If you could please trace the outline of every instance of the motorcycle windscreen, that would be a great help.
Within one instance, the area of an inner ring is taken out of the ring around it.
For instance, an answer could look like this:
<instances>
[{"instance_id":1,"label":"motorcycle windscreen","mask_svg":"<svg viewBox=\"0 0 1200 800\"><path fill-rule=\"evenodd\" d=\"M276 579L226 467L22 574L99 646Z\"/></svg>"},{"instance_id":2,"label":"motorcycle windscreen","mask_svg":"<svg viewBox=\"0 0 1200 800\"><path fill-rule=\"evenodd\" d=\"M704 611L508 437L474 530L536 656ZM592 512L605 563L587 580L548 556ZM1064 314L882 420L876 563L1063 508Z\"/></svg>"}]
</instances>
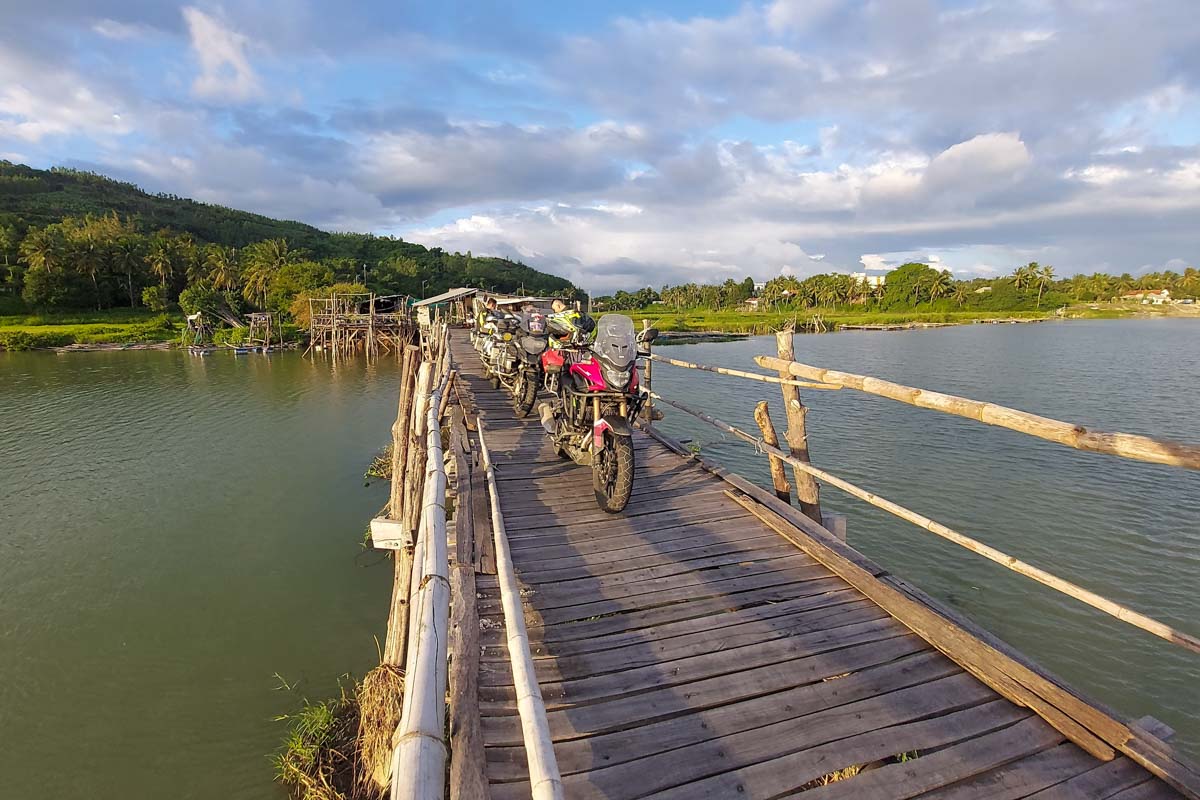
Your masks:
<instances>
[{"instance_id":1,"label":"motorcycle windscreen","mask_svg":"<svg viewBox=\"0 0 1200 800\"><path fill-rule=\"evenodd\" d=\"M596 337L592 349L600 359L618 370L627 371L636 360L637 352L636 337L632 319L626 316L617 314L606 314L599 318L596 329Z\"/></svg>"}]
</instances>

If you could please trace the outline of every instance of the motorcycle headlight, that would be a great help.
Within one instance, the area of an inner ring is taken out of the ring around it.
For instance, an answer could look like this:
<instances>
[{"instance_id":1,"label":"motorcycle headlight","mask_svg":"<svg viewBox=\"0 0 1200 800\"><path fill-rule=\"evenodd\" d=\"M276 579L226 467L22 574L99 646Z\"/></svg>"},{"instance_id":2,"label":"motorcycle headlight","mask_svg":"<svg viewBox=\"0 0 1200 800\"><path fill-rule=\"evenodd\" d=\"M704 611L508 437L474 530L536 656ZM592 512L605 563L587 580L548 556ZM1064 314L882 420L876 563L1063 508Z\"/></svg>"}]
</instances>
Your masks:
<instances>
[{"instance_id":1,"label":"motorcycle headlight","mask_svg":"<svg viewBox=\"0 0 1200 800\"><path fill-rule=\"evenodd\" d=\"M612 390L623 390L628 384L630 380L630 371L617 369L606 366L602 366L602 373L608 388Z\"/></svg>"}]
</instances>

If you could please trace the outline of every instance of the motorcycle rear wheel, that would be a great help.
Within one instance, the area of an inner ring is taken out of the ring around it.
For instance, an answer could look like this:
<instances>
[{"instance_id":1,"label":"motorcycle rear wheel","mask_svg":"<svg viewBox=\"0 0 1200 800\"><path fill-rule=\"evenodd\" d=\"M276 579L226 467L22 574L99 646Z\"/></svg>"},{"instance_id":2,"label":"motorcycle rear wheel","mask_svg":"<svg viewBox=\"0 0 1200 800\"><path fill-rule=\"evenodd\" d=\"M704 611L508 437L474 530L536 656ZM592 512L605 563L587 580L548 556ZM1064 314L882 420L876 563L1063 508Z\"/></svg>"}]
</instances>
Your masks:
<instances>
[{"instance_id":1,"label":"motorcycle rear wheel","mask_svg":"<svg viewBox=\"0 0 1200 800\"><path fill-rule=\"evenodd\" d=\"M607 431L604 435L604 447L593 454L593 487L598 506L607 513L618 513L626 507L632 491L634 472L634 450L631 437L615 435Z\"/></svg>"}]
</instances>

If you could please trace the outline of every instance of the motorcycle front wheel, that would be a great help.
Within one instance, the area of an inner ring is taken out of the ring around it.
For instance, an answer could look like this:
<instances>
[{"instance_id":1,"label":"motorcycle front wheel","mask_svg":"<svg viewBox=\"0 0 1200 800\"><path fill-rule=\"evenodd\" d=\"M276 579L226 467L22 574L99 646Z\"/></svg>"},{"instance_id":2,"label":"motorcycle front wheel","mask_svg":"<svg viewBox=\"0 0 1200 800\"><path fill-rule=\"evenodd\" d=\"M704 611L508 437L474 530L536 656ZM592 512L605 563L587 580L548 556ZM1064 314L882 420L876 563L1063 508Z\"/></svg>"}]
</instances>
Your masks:
<instances>
[{"instance_id":1,"label":"motorcycle front wheel","mask_svg":"<svg viewBox=\"0 0 1200 800\"><path fill-rule=\"evenodd\" d=\"M518 375L514 384L514 395L515 411L518 417L527 417L535 405L538 388L538 383L530 372L523 370Z\"/></svg>"},{"instance_id":2,"label":"motorcycle front wheel","mask_svg":"<svg viewBox=\"0 0 1200 800\"><path fill-rule=\"evenodd\" d=\"M604 446L593 454L593 488L598 505L604 512L617 513L625 508L631 495L634 473L634 450L631 437L614 435L610 432L604 432Z\"/></svg>"}]
</instances>

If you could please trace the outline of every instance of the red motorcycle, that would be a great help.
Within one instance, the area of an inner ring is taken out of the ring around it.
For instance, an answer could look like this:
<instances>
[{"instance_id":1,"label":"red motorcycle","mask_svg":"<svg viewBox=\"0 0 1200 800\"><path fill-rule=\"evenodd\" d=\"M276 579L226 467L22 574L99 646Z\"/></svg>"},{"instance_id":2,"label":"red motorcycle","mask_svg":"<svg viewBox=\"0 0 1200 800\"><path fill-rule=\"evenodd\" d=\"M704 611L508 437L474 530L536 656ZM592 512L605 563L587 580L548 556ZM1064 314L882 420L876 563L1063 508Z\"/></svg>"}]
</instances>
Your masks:
<instances>
[{"instance_id":1,"label":"red motorcycle","mask_svg":"<svg viewBox=\"0 0 1200 800\"><path fill-rule=\"evenodd\" d=\"M652 342L658 330L650 329L637 336L631 318L622 315L608 314L601 317L596 325L596 338L591 345L572 343L545 351L541 358L546 388L556 396L554 401L541 407L542 423L549 434L559 456L592 467L594 492L599 508L615 514L624 509L631 495L635 466L631 426L649 395L639 385L637 358L646 354L638 351L638 344Z\"/></svg>"}]
</instances>

